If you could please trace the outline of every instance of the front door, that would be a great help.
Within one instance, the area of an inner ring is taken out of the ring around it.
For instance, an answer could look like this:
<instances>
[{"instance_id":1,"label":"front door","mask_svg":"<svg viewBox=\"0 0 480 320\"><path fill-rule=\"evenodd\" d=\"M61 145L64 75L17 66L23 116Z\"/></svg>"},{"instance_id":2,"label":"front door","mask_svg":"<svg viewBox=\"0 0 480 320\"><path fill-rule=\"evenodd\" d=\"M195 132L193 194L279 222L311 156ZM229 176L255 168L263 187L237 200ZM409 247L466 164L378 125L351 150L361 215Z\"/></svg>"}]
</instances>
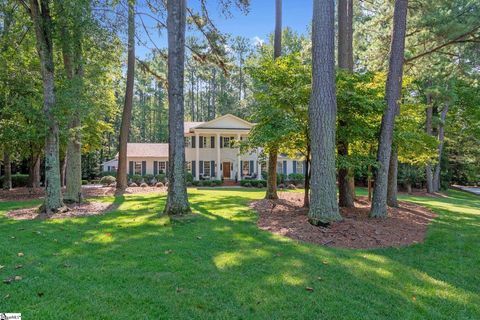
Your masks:
<instances>
[{"instance_id":1,"label":"front door","mask_svg":"<svg viewBox=\"0 0 480 320\"><path fill-rule=\"evenodd\" d=\"M226 179L230 179L231 175L231 167L230 162L223 162L222 166L223 168L223 178Z\"/></svg>"}]
</instances>

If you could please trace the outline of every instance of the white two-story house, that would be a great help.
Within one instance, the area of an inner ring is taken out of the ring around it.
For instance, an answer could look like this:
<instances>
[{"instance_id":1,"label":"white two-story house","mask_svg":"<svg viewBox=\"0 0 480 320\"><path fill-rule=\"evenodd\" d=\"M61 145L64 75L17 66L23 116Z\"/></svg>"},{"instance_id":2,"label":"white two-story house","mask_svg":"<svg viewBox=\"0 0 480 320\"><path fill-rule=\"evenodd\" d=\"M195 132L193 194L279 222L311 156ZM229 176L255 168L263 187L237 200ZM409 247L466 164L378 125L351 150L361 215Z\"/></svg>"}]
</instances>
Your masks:
<instances>
[{"instance_id":1,"label":"white two-story house","mask_svg":"<svg viewBox=\"0 0 480 320\"><path fill-rule=\"evenodd\" d=\"M252 150L245 153L241 153L236 142L248 139L248 135L254 124L233 115L228 114L206 122L184 122L186 168L192 174L195 180L212 179L217 180L236 181L248 178L253 179L262 179L261 173L266 171L266 161L261 155L261 149ZM140 175L166 173L168 169L168 143L127 143L127 153L128 173ZM279 155L277 172L287 175L291 173L304 173L304 159L290 159ZM118 161L115 159L102 163L104 171L116 171Z\"/></svg>"}]
</instances>

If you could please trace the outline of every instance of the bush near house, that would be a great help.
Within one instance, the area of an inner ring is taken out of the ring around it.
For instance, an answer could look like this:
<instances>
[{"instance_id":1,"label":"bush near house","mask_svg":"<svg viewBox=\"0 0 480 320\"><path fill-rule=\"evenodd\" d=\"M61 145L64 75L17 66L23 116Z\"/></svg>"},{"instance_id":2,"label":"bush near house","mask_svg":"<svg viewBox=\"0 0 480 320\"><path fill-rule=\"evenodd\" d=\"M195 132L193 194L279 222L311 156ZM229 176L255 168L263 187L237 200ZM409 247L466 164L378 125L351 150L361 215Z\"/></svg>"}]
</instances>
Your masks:
<instances>
[{"instance_id":1,"label":"bush near house","mask_svg":"<svg viewBox=\"0 0 480 320\"><path fill-rule=\"evenodd\" d=\"M288 177L287 181L291 184L295 184L295 185L303 183L305 178L304 174L296 173L292 173L288 175Z\"/></svg>"},{"instance_id":2,"label":"bush near house","mask_svg":"<svg viewBox=\"0 0 480 320\"><path fill-rule=\"evenodd\" d=\"M26 187L28 183L28 178L29 176L25 174L14 174L11 176L12 182L12 186L13 188L22 187ZM1 177L0 178L0 187L3 188L4 175Z\"/></svg>"},{"instance_id":3,"label":"bush near house","mask_svg":"<svg viewBox=\"0 0 480 320\"><path fill-rule=\"evenodd\" d=\"M265 180L258 180L249 179L245 180L241 180L240 182L240 185L244 187L266 187L267 183L267 181Z\"/></svg>"},{"instance_id":4,"label":"bush near house","mask_svg":"<svg viewBox=\"0 0 480 320\"><path fill-rule=\"evenodd\" d=\"M117 173L116 171L102 171L99 175L100 178L106 176L112 176L116 177Z\"/></svg>"},{"instance_id":5,"label":"bush near house","mask_svg":"<svg viewBox=\"0 0 480 320\"><path fill-rule=\"evenodd\" d=\"M132 180L130 181L136 184L139 185L140 185L144 179L141 175L129 175L128 180Z\"/></svg>"},{"instance_id":6,"label":"bush near house","mask_svg":"<svg viewBox=\"0 0 480 320\"><path fill-rule=\"evenodd\" d=\"M165 184L167 181L166 174L162 173L158 174L155 177L155 179L159 182L161 182Z\"/></svg>"},{"instance_id":7,"label":"bush near house","mask_svg":"<svg viewBox=\"0 0 480 320\"><path fill-rule=\"evenodd\" d=\"M109 186L109 185L114 183L116 182L116 178L113 176L105 176L100 179L100 183L105 186Z\"/></svg>"},{"instance_id":8,"label":"bush near house","mask_svg":"<svg viewBox=\"0 0 480 320\"><path fill-rule=\"evenodd\" d=\"M194 186L204 186L208 187L213 186L211 187L218 186L219 186L223 184L223 181L221 180L195 180L190 183Z\"/></svg>"}]
</instances>

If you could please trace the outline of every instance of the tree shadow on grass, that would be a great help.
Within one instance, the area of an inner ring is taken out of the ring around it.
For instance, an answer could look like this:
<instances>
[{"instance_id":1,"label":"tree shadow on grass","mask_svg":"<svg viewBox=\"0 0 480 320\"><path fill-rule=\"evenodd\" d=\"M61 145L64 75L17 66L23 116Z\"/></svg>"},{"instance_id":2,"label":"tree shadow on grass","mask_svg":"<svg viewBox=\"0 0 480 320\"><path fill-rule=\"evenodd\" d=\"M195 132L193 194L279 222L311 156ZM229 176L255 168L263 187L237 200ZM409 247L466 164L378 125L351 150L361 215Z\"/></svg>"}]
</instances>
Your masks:
<instances>
[{"instance_id":1,"label":"tree shadow on grass","mask_svg":"<svg viewBox=\"0 0 480 320\"><path fill-rule=\"evenodd\" d=\"M6 309L24 310L31 318L40 318L57 310L68 310L69 315L82 315L84 319L100 314L108 318L140 312L150 318L333 318L475 318L480 312L474 285L463 289L458 277L451 277L449 281L440 281L443 267L423 259L447 254L451 260L462 252L447 252L451 244L441 238L408 248L373 250L358 250L336 249L299 243L258 229L255 224L257 217L247 204L258 195L240 190L216 191L199 190L189 194L192 207L199 217L188 223L171 223L166 215L159 217L155 208L163 208L166 198L134 195L116 199L118 208L106 216L95 216L55 222L47 221L14 222L8 226L9 231L22 230L15 241L0 239L2 256L6 255L5 264L9 268L20 260L15 253L24 250L25 285L12 286L10 299L6 301ZM68 315L56 314L58 319L69 319ZM476 275L471 269L467 276L470 280ZM470 264L479 257L468 257ZM44 294L40 299L37 294L40 289ZM34 233L41 227L41 234Z\"/></svg>"}]
</instances>

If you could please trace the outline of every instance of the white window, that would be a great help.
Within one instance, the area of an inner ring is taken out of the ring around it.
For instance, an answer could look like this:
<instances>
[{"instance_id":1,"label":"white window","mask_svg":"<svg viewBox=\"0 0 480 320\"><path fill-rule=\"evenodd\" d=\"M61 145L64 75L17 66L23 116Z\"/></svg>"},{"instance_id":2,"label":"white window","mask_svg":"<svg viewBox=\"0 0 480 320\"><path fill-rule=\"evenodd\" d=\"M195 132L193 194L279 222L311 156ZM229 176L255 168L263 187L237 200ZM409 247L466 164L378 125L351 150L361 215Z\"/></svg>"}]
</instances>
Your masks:
<instances>
[{"instance_id":1,"label":"white window","mask_svg":"<svg viewBox=\"0 0 480 320\"><path fill-rule=\"evenodd\" d=\"M248 175L249 175L250 172L249 168L250 170L250 161L243 161L242 168L242 172L243 176Z\"/></svg>"},{"instance_id":2,"label":"white window","mask_svg":"<svg viewBox=\"0 0 480 320\"><path fill-rule=\"evenodd\" d=\"M162 161L160 161L159 164L159 173L164 174L162 173L166 173L166 162Z\"/></svg>"},{"instance_id":3,"label":"white window","mask_svg":"<svg viewBox=\"0 0 480 320\"><path fill-rule=\"evenodd\" d=\"M261 164L261 172L267 172L267 163L264 161L262 161Z\"/></svg>"},{"instance_id":4,"label":"white window","mask_svg":"<svg viewBox=\"0 0 480 320\"><path fill-rule=\"evenodd\" d=\"M211 175L211 165L210 161L204 161L203 163L204 165L203 176L207 176L210 177Z\"/></svg>"},{"instance_id":5,"label":"white window","mask_svg":"<svg viewBox=\"0 0 480 320\"><path fill-rule=\"evenodd\" d=\"M297 161L296 164L296 173L303 174L304 172L303 165L303 161Z\"/></svg>"},{"instance_id":6,"label":"white window","mask_svg":"<svg viewBox=\"0 0 480 320\"><path fill-rule=\"evenodd\" d=\"M134 174L137 175L142 175L142 163L140 162L134 162Z\"/></svg>"},{"instance_id":7,"label":"white window","mask_svg":"<svg viewBox=\"0 0 480 320\"><path fill-rule=\"evenodd\" d=\"M186 162L185 165L186 171L191 173L192 171L192 166L191 162Z\"/></svg>"},{"instance_id":8,"label":"white window","mask_svg":"<svg viewBox=\"0 0 480 320\"><path fill-rule=\"evenodd\" d=\"M213 147L211 145L211 137L202 136L204 137L202 137L203 141L203 148L209 148Z\"/></svg>"},{"instance_id":9,"label":"white window","mask_svg":"<svg viewBox=\"0 0 480 320\"><path fill-rule=\"evenodd\" d=\"M226 148L230 148L230 137L222 137L223 141L223 145L222 147Z\"/></svg>"},{"instance_id":10,"label":"white window","mask_svg":"<svg viewBox=\"0 0 480 320\"><path fill-rule=\"evenodd\" d=\"M192 146L192 137L185 137L185 148L191 148Z\"/></svg>"},{"instance_id":11,"label":"white window","mask_svg":"<svg viewBox=\"0 0 480 320\"><path fill-rule=\"evenodd\" d=\"M277 161L277 173L278 173L282 174L283 172L283 161Z\"/></svg>"}]
</instances>

